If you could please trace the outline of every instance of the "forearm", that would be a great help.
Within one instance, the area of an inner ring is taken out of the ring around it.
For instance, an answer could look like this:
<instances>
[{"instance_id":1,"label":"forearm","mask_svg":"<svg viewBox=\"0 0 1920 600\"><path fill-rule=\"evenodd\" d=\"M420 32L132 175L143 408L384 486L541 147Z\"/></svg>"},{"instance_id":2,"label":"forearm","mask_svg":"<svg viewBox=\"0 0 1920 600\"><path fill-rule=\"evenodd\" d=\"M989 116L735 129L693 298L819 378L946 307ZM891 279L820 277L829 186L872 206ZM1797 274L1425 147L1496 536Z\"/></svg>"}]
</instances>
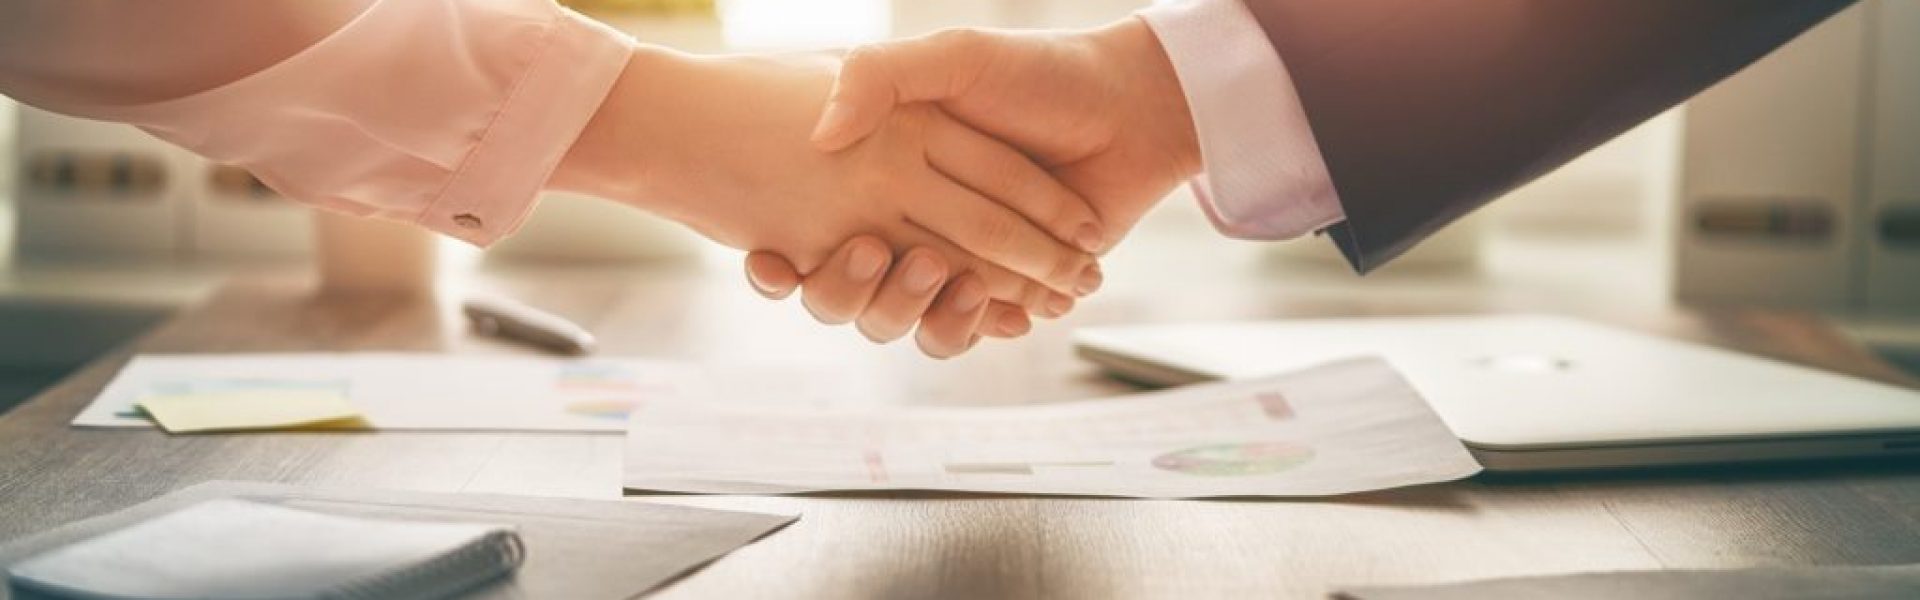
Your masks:
<instances>
[{"instance_id":1,"label":"forearm","mask_svg":"<svg viewBox=\"0 0 1920 600\"><path fill-rule=\"evenodd\" d=\"M126 2L119 0L13 0L0 4L0 91L28 103L59 112L66 106L131 105L183 97L233 82L280 62L316 44L364 12L374 0L187 0L163 2Z\"/></svg>"},{"instance_id":2,"label":"forearm","mask_svg":"<svg viewBox=\"0 0 1920 600\"><path fill-rule=\"evenodd\" d=\"M743 213L755 212L760 201L769 202L768 187L787 187L797 194L802 174L786 173L793 161L768 148L801 142L805 132L794 125L818 110L817 103L824 96L830 56L697 56L662 47L641 45L633 49L623 72L549 180L548 188L607 198L679 222L720 243L744 249L755 245L740 226ZM755 154L756 148L767 151L760 163L740 164L736 159Z\"/></svg>"},{"instance_id":3,"label":"forearm","mask_svg":"<svg viewBox=\"0 0 1920 600\"><path fill-rule=\"evenodd\" d=\"M584 194L633 205L645 205L640 173L644 158L635 154L646 149L634 133L636 122L642 118L638 111L638 98L647 91L646 72L650 51L637 47L630 55L623 70L596 111L562 158L547 183L547 189ZM668 75L656 72L651 74L656 82Z\"/></svg>"}]
</instances>

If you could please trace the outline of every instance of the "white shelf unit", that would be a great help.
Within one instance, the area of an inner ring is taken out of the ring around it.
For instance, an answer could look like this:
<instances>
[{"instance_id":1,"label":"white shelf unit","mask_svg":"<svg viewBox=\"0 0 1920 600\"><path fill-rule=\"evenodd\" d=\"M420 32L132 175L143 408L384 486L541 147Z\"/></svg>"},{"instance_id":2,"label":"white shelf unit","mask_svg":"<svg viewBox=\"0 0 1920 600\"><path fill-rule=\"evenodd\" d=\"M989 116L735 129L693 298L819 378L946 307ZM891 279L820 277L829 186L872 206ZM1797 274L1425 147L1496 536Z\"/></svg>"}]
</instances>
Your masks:
<instances>
[{"instance_id":1,"label":"white shelf unit","mask_svg":"<svg viewBox=\"0 0 1920 600\"><path fill-rule=\"evenodd\" d=\"M309 209L247 185L219 185L214 179L236 177L229 167L221 167L127 125L81 120L27 107L20 108L16 149L12 163L16 212L16 256L22 259L110 258L188 262L247 262L300 260L312 252ZM157 183L145 186L133 180L144 180L156 169Z\"/></svg>"}]
</instances>

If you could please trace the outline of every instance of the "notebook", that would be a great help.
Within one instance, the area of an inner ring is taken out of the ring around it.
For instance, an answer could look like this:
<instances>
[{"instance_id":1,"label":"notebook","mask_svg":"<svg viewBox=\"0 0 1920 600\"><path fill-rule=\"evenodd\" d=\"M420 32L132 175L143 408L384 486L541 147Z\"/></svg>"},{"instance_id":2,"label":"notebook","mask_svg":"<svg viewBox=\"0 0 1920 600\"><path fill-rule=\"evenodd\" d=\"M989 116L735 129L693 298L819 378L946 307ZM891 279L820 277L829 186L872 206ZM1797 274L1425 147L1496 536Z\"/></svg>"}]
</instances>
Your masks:
<instances>
[{"instance_id":1,"label":"notebook","mask_svg":"<svg viewBox=\"0 0 1920 600\"><path fill-rule=\"evenodd\" d=\"M525 545L525 560L510 576L479 587L461 597L467 600L493 600L563 598L570 600L624 599L669 585L733 551L773 533L796 520L796 515L717 510L648 502L369 489L363 487L295 485L259 482L214 481L198 484L122 509L110 492L49 513L50 525L71 515L98 514L0 544L0 578L8 567L61 548L213 500L232 499L352 518L510 525ZM0 585L0 600L30 600L47 596L24 588Z\"/></svg>"},{"instance_id":2,"label":"notebook","mask_svg":"<svg viewBox=\"0 0 1920 600\"><path fill-rule=\"evenodd\" d=\"M62 597L97 599L146 598L443 598L512 573L525 556L521 540L511 527L484 524L363 518L320 513L236 499L219 499L203 502L33 556L7 568L14 586Z\"/></svg>"}]
</instances>

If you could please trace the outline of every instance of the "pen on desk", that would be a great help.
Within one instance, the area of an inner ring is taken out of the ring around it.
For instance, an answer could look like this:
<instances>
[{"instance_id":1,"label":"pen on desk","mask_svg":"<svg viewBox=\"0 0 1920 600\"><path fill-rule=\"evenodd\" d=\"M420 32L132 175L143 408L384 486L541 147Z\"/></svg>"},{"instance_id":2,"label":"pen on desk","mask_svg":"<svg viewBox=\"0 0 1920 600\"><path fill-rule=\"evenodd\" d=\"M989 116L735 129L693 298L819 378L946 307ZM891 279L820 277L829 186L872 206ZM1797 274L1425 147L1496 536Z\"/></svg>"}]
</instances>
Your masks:
<instances>
[{"instance_id":1,"label":"pen on desk","mask_svg":"<svg viewBox=\"0 0 1920 600\"><path fill-rule=\"evenodd\" d=\"M583 355L591 352L595 344L595 337L583 328L563 318L505 298L477 295L466 298L463 304L463 312L479 334L519 341L558 353L572 355Z\"/></svg>"}]
</instances>

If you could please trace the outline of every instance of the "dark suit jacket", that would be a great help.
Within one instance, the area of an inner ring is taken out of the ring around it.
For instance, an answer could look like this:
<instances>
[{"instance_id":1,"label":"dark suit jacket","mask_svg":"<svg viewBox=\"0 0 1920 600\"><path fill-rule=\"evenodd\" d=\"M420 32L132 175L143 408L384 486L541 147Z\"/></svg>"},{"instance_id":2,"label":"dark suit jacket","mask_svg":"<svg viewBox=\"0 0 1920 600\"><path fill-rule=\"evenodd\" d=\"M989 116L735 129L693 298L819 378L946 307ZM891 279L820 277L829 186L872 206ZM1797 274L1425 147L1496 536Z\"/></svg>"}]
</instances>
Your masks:
<instances>
[{"instance_id":1,"label":"dark suit jacket","mask_svg":"<svg viewBox=\"0 0 1920 600\"><path fill-rule=\"evenodd\" d=\"M1357 271L1366 272L1401 254L1434 231L1504 193L1546 173L1735 72L1850 4L1853 0L1245 0L1288 68L1348 219L1328 231Z\"/></svg>"}]
</instances>

